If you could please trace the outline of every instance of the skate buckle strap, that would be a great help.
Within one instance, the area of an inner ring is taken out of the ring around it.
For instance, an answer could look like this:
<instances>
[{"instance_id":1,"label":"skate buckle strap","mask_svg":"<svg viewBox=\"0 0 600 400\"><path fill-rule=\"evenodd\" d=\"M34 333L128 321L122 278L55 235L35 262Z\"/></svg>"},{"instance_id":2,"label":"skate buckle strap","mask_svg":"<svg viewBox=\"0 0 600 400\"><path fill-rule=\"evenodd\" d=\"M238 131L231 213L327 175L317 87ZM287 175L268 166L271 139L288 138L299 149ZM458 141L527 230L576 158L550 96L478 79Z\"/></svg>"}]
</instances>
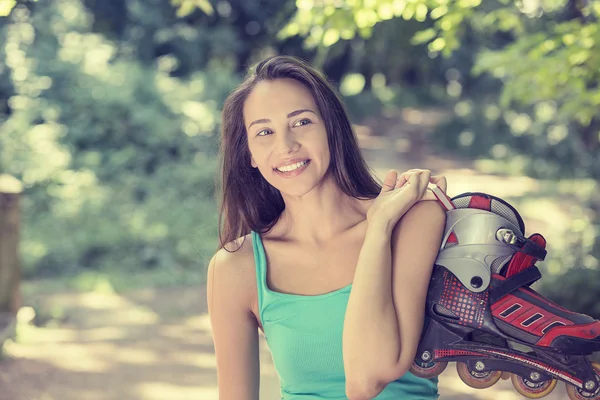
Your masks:
<instances>
[{"instance_id":1,"label":"skate buckle strap","mask_svg":"<svg viewBox=\"0 0 600 400\"><path fill-rule=\"evenodd\" d=\"M536 258L542 262L545 258L547 252L544 248L539 245L531 240L526 239L524 244L521 249L524 254L529 255Z\"/></svg>"},{"instance_id":2,"label":"skate buckle strap","mask_svg":"<svg viewBox=\"0 0 600 400\"><path fill-rule=\"evenodd\" d=\"M528 286L538 280L542 277L541 273L537 267L533 265L506 279L496 287L492 288L490 292L490 299L491 303L495 303L499 299L523 286Z\"/></svg>"},{"instance_id":3,"label":"skate buckle strap","mask_svg":"<svg viewBox=\"0 0 600 400\"><path fill-rule=\"evenodd\" d=\"M509 241L498 239L507 244L516 248L521 252L542 261L545 259L547 253L546 249L528 238L520 237L510 230L506 229L511 233L511 237ZM432 183L429 183L428 187L443 207L448 211L456 209L450 197L436 185Z\"/></svg>"},{"instance_id":4,"label":"skate buckle strap","mask_svg":"<svg viewBox=\"0 0 600 400\"><path fill-rule=\"evenodd\" d=\"M530 239L518 236L517 234L510 229L506 228L501 228L496 233L496 238L501 242L510 246L517 248L519 252L542 261L544 260L547 253L544 247L541 246L537 243Z\"/></svg>"},{"instance_id":5,"label":"skate buckle strap","mask_svg":"<svg viewBox=\"0 0 600 400\"><path fill-rule=\"evenodd\" d=\"M452 203L452 199L443 192L436 184L430 183L429 182L428 189L432 191L434 195L442 205L447 211L452 210L456 208Z\"/></svg>"}]
</instances>

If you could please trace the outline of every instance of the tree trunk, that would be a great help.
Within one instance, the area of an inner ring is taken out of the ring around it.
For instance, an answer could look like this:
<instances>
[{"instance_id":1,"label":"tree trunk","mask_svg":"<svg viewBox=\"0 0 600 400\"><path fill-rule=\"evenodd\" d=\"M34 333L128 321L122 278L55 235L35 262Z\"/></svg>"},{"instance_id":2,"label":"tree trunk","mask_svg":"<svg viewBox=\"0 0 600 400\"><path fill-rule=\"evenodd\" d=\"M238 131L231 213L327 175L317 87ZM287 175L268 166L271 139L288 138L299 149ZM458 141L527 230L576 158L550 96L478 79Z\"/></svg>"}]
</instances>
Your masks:
<instances>
[{"instance_id":1,"label":"tree trunk","mask_svg":"<svg viewBox=\"0 0 600 400\"><path fill-rule=\"evenodd\" d=\"M19 221L20 217L19 206L19 200L22 189L20 182L11 176L5 175L0 175L0 351L5 340L14 335L15 319L17 312L21 306L20 285L21 275L19 253Z\"/></svg>"}]
</instances>

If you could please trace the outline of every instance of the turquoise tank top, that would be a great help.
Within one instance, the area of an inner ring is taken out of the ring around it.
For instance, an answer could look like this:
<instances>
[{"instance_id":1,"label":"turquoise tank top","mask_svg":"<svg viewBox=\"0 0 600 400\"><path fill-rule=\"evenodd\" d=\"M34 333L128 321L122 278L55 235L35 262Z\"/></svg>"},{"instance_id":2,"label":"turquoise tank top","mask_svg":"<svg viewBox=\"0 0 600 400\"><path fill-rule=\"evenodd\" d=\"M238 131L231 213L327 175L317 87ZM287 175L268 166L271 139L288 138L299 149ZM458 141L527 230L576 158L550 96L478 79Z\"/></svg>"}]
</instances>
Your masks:
<instances>
[{"instance_id":1,"label":"turquoise tank top","mask_svg":"<svg viewBox=\"0 0 600 400\"><path fill-rule=\"evenodd\" d=\"M349 295L352 284L329 293L317 295L306 295L286 294L269 290L266 281L266 271L267 265L263 244L259 233L251 232L256 270L259 316L280 382L281 400L298 400L347 399L345 392L345 377L343 364L342 343L343 323ZM390 382L387 386L375 399L380 400L438 400L437 378L431 379L419 378L409 372L396 381Z\"/></svg>"}]
</instances>

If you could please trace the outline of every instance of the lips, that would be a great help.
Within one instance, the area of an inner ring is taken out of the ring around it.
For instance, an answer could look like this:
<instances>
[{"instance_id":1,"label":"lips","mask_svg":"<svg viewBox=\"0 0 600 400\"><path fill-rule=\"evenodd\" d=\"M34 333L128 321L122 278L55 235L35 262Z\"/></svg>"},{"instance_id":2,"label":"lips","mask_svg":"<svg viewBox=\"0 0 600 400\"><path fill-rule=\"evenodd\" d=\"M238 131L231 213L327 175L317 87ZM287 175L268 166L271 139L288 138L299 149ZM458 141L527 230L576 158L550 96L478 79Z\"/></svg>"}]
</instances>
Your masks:
<instances>
[{"instance_id":1,"label":"lips","mask_svg":"<svg viewBox=\"0 0 600 400\"><path fill-rule=\"evenodd\" d=\"M310 161L310 159L298 158L294 158L285 161L273 168L274 170L278 170L276 169L279 168L287 166L296 164L300 162Z\"/></svg>"},{"instance_id":2,"label":"lips","mask_svg":"<svg viewBox=\"0 0 600 400\"><path fill-rule=\"evenodd\" d=\"M281 178L285 179L289 179L294 178L302 174L307 169L310 164L310 160L306 160L306 162L299 167L293 169L289 171L281 171L277 169L274 169L274 173L278 175Z\"/></svg>"}]
</instances>

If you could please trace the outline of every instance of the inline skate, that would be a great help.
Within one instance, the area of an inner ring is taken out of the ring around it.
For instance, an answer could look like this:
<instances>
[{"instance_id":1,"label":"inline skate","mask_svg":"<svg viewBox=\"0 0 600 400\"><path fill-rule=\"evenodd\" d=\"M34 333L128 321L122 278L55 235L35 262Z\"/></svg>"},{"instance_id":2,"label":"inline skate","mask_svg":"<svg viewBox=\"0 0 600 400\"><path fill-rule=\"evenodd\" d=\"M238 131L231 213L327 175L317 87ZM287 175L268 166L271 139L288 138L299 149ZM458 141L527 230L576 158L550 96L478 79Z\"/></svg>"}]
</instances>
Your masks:
<instances>
[{"instance_id":1,"label":"inline skate","mask_svg":"<svg viewBox=\"0 0 600 400\"><path fill-rule=\"evenodd\" d=\"M456 362L458 376L469 386L482 389L490 387L499 380L503 372L509 372L514 389L527 398L541 398L553 391L559 380L565 382L568 395L571 400L600 400L600 364L589 361L589 356L600 349L600 322L589 316L572 312L550 301L529 287L542 276L535 264L546 257L546 242L542 235L536 233L526 238L524 223L520 215L511 205L499 198L483 193L467 193L451 198L433 186L434 193L447 210L447 218L443 240L433 271L429 287L423 331L411 372L420 377L431 378L440 374L447 366L447 362Z\"/></svg>"}]
</instances>

